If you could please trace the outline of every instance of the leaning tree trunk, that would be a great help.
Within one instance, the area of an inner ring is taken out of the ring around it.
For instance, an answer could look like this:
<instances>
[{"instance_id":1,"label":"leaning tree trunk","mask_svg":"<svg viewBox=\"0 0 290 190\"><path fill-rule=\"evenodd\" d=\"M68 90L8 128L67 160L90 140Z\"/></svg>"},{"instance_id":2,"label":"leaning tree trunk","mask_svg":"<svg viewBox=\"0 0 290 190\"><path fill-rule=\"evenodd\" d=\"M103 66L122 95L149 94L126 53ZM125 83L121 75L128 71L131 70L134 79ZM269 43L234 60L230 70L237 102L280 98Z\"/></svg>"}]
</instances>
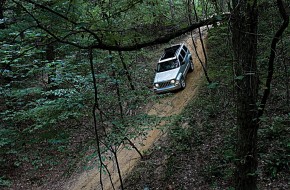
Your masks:
<instances>
[{"instance_id":1,"label":"leaning tree trunk","mask_svg":"<svg viewBox=\"0 0 290 190\"><path fill-rule=\"evenodd\" d=\"M258 110L257 106L258 86L257 59L257 29L258 19L257 0L233 0L233 7L236 7L233 11L231 23L232 23L232 39L235 59L236 81L237 105L237 121L238 129L237 156L238 160L236 164L235 181L236 179L236 190L252 190L257 189L256 181L257 179L257 136L258 124L257 116Z\"/></svg>"}]
</instances>

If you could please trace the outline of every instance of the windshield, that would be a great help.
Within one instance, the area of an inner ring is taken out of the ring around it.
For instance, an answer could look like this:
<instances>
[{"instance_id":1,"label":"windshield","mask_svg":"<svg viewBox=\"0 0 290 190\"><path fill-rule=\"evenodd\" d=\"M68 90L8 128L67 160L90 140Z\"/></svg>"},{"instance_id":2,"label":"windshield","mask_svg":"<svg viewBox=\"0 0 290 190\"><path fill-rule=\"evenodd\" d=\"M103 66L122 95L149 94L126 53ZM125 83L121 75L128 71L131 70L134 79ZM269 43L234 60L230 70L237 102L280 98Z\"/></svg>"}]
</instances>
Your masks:
<instances>
[{"instance_id":1,"label":"windshield","mask_svg":"<svg viewBox=\"0 0 290 190\"><path fill-rule=\"evenodd\" d=\"M157 68L157 72L162 72L174 69L178 67L179 65L177 60L171 60L169 61L158 63Z\"/></svg>"}]
</instances>

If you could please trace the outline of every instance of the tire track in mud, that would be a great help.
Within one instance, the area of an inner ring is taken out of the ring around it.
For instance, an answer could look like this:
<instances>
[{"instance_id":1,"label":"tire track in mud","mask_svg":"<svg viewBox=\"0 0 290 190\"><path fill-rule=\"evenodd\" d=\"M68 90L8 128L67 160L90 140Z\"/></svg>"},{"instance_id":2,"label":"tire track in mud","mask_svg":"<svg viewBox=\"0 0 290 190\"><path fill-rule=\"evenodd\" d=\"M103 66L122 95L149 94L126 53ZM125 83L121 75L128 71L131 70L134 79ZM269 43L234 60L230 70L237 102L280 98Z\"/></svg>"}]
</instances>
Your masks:
<instances>
[{"instance_id":1,"label":"tire track in mud","mask_svg":"<svg viewBox=\"0 0 290 190\"><path fill-rule=\"evenodd\" d=\"M148 115L157 115L162 117L175 115L180 113L187 104L197 93L200 80L203 75L202 67L200 64L193 48L192 40L190 36L188 36L187 40L183 42L186 43L191 52L193 59L195 68L193 72L189 73L186 78L186 88L171 96L163 98L157 103L153 104L147 111ZM100 176L97 168L89 171L85 171L76 178L68 183L64 189L75 190L101 190L100 180ZM140 158L139 154L134 150L130 150L123 148L118 151L118 159L121 169L121 173L123 178L125 178L137 164ZM161 130L155 128L148 132L147 138L144 140L133 140L133 142L139 150L141 152L147 151L163 134ZM106 164L112 175L112 179L115 189L119 189L120 182L119 181L116 164L112 161L107 163ZM108 175L103 174L102 181L104 186L104 190L109 190L113 189ZM195 42L197 46L197 50L200 57L204 62L204 58L202 54L202 49L200 40L195 37L198 35L194 34ZM159 124L160 127L166 123L164 121ZM141 141L144 146L140 145Z\"/></svg>"}]
</instances>

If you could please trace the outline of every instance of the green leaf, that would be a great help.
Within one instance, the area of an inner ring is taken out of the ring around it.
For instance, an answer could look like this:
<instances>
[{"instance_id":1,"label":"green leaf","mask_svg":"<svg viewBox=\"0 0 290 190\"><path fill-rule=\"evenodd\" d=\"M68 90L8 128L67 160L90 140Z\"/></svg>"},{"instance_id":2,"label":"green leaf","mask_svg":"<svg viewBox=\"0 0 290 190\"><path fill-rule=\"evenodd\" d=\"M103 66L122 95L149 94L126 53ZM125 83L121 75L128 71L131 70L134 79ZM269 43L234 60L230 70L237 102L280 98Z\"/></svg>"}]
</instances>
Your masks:
<instances>
[{"instance_id":1,"label":"green leaf","mask_svg":"<svg viewBox=\"0 0 290 190\"><path fill-rule=\"evenodd\" d=\"M1 177L0 178L0 188L1 186L4 187L8 187L12 185L12 182L9 180L4 178L6 177L3 176Z\"/></svg>"},{"instance_id":2,"label":"green leaf","mask_svg":"<svg viewBox=\"0 0 290 190\"><path fill-rule=\"evenodd\" d=\"M218 87L219 85L219 83L217 82L213 82L211 83L206 87L210 89L214 89Z\"/></svg>"},{"instance_id":3,"label":"green leaf","mask_svg":"<svg viewBox=\"0 0 290 190\"><path fill-rule=\"evenodd\" d=\"M242 75L238 76L237 77L236 75L235 80L240 80L244 79L244 76Z\"/></svg>"}]
</instances>

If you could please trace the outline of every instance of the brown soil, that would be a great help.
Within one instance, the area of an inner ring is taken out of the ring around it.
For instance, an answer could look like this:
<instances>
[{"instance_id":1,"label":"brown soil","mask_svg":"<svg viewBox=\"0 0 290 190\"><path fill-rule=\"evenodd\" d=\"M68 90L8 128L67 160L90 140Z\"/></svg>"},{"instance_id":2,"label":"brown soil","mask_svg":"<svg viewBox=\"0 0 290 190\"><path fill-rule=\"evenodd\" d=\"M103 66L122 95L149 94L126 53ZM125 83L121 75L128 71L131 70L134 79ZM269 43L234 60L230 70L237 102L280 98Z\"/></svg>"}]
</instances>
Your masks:
<instances>
[{"instance_id":1,"label":"brown soil","mask_svg":"<svg viewBox=\"0 0 290 190\"><path fill-rule=\"evenodd\" d=\"M187 103L195 96L198 90L199 82L203 74L202 69L194 50L193 49L192 40L190 36L187 36L184 41L188 46L193 56L193 60L195 64L195 70L187 75L186 83L187 85L185 89L170 96L163 98L159 102L152 105L147 105L147 113L150 115L155 115L164 117L179 114ZM63 189L86 190L101 189L100 180L100 176L97 168L89 171L84 172L78 176L74 176L70 181L63 185ZM121 167L121 172L124 179L132 170L136 165L140 159L139 154L135 151L122 148L118 152L118 160ZM163 135L167 135L159 129L155 128L149 131L145 140L133 140L134 144L138 147L139 151L144 153ZM120 184L118 177L117 168L115 163L111 161L106 164L111 173L113 184L117 190ZM108 175L103 175L102 178L103 185L105 190L113 189ZM201 44L200 40L196 40L198 54L202 55L202 51ZM159 125L161 126L165 124L165 122L161 122ZM139 145L142 141L143 146ZM196 38L197 34L193 37ZM203 58L201 55L201 60Z\"/></svg>"}]
</instances>

